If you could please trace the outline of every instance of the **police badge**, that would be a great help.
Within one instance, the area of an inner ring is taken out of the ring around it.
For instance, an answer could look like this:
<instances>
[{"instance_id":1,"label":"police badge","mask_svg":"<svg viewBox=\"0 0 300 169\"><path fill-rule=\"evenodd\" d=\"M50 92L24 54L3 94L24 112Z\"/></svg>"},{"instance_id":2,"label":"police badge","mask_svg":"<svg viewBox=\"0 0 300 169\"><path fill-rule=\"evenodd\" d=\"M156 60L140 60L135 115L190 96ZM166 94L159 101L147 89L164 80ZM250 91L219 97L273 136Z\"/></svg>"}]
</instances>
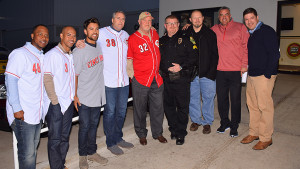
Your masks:
<instances>
[{"instance_id":1,"label":"police badge","mask_svg":"<svg viewBox=\"0 0 300 169\"><path fill-rule=\"evenodd\" d=\"M178 38L178 44L181 44L182 42L182 38Z\"/></svg>"}]
</instances>

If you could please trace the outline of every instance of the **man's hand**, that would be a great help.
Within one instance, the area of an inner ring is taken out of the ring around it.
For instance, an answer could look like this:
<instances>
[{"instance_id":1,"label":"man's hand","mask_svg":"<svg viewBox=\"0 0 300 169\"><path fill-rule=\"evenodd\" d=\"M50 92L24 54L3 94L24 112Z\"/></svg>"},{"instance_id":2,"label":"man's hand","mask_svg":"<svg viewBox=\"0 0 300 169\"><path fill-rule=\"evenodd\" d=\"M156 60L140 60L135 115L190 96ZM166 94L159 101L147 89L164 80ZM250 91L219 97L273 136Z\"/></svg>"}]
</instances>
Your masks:
<instances>
[{"instance_id":1,"label":"man's hand","mask_svg":"<svg viewBox=\"0 0 300 169\"><path fill-rule=\"evenodd\" d=\"M75 45L76 45L77 48L81 48L80 49L85 47L85 45L84 40L78 40Z\"/></svg>"},{"instance_id":2,"label":"man's hand","mask_svg":"<svg viewBox=\"0 0 300 169\"><path fill-rule=\"evenodd\" d=\"M241 78L243 74L243 73L247 72L247 68L243 67L242 66L241 73Z\"/></svg>"},{"instance_id":3,"label":"man's hand","mask_svg":"<svg viewBox=\"0 0 300 169\"><path fill-rule=\"evenodd\" d=\"M78 108L77 103L80 107L81 105L81 104L78 97L76 96L74 96L74 105L78 113Z\"/></svg>"},{"instance_id":4,"label":"man's hand","mask_svg":"<svg viewBox=\"0 0 300 169\"><path fill-rule=\"evenodd\" d=\"M183 26L182 30L186 30L190 27L188 26L191 26L191 24L187 24Z\"/></svg>"},{"instance_id":5,"label":"man's hand","mask_svg":"<svg viewBox=\"0 0 300 169\"><path fill-rule=\"evenodd\" d=\"M173 63L171 64L175 66L173 66L168 68L168 71L175 73L180 71L181 70L181 66L180 65L176 63Z\"/></svg>"},{"instance_id":6,"label":"man's hand","mask_svg":"<svg viewBox=\"0 0 300 169\"><path fill-rule=\"evenodd\" d=\"M24 112L22 109L21 111L15 112L14 115L15 118L20 120L24 121Z\"/></svg>"}]
</instances>

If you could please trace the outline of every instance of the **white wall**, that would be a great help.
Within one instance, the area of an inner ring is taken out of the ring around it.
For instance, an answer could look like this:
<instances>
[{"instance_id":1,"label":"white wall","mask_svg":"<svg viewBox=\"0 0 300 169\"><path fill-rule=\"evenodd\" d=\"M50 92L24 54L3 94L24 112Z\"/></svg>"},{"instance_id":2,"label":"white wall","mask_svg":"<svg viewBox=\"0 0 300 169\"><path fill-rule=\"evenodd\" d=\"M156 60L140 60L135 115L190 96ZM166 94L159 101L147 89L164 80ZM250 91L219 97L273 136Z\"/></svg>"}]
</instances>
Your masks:
<instances>
[{"instance_id":1,"label":"white wall","mask_svg":"<svg viewBox=\"0 0 300 169\"><path fill-rule=\"evenodd\" d=\"M271 26L276 30L277 12L277 0L160 0L159 18L160 18L159 22L160 28L159 27L160 36L162 35L164 28L163 26L165 17L171 14L172 11L190 10L195 9L208 8L226 6L230 8L232 16L235 21L242 22L242 17L243 18L242 14L245 9L249 7L253 7L257 10L261 21Z\"/></svg>"}]
</instances>

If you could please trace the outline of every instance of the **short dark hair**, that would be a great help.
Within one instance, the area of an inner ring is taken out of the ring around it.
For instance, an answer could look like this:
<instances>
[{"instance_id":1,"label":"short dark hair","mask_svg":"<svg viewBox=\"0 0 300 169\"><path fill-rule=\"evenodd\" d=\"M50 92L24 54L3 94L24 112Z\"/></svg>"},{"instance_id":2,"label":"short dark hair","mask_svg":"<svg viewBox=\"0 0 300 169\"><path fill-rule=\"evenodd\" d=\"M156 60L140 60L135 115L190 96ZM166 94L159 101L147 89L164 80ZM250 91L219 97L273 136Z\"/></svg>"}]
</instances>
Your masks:
<instances>
[{"instance_id":1,"label":"short dark hair","mask_svg":"<svg viewBox=\"0 0 300 169\"><path fill-rule=\"evenodd\" d=\"M88 29L87 28L90 23L94 23L98 24L99 27L100 25L100 24L97 18L93 17L88 19L84 22L84 26L83 24L84 29Z\"/></svg>"},{"instance_id":2,"label":"short dark hair","mask_svg":"<svg viewBox=\"0 0 300 169\"><path fill-rule=\"evenodd\" d=\"M191 12L189 18L191 18L192 14L195 12L200 12L203 17L203 13L199 10L195 10Z\"/></svg>"},{"instance_id":3,"label":"short dark hair","mask_svg":"<svg viewBox=\"0 0 300 169\"><path fill-rule=\"evenodd\" d=\"M230 8L226 6L221 7L218 11L218 13L219 15L221 10L225 10L225 9L229 10L230 13Z\"/></svg>"},{"instance_id":4,"label":"short dark hair","mask_svg":"<svg viewBox=\"0 0 300 169\"><path fill-rule=\"evenodd\" d=\"M177 19L179 21L177 17L174 15L168 15L165 19L165 23L167 19Z\"/></svg>"},{"instance_id":5,"label":"short dark hair","mask_svg":"<svg viewBox=\"0 0 300 169\"><path fill-rule=\"evenodd\" d=\"M39 25L35 25L32 29L32 33L34 33L35 30L40 26L42 26L48 29L44 24L37 24Z\"/></svg>"},{"instance_id":6,"label":"short dark hair","mask_svg":"<svg viewBox=\"0 0 300 169\"><path fill-rule=\"evenodd\" d=\"M243 13L243 16L248 15L246 14L253 13L256 17L257 15L257 11L253 8L250 7L250 8L245 9Z\"/></svg>"}]
</instances>

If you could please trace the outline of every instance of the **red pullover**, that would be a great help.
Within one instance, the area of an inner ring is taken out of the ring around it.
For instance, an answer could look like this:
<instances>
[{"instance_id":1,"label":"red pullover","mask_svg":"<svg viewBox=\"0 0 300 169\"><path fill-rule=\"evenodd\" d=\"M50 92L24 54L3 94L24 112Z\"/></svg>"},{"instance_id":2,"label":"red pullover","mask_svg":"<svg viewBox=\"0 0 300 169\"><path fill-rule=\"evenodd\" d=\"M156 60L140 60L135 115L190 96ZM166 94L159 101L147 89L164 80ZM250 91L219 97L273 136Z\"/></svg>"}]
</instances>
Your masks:
<instances>
[{"instance_id":1,"label":"red pullover","mask_svg":"<svg viewBox=\"0 0 300 169\"><path fill-rule=\"evenodd\" d=\"M219 60L217 68L217 70L224 71L241 71L241 67L247 68L248 62L248 56L247 41L248 43L249 34L246 27L241 23L235 22L232 20L226 25L228 26L222 26L221 24L215 25L211 28L216 34L217 36L217 41L219 56Z\"/></svg>"}]
</instances>

